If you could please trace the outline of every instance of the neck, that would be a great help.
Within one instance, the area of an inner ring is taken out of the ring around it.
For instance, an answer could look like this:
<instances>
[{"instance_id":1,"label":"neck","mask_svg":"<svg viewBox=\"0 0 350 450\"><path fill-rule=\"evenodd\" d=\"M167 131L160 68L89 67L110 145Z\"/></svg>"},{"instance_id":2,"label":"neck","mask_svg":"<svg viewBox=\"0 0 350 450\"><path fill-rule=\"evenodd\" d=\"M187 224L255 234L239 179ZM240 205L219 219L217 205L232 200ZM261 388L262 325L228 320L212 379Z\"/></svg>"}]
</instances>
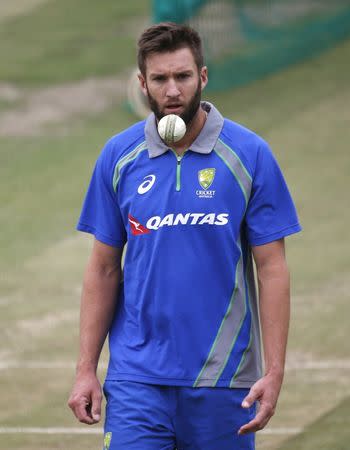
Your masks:
<instances>
[{"instance_id":1,"label":"neck","mask_svg":"<svg viewBox=\"0 0 350 450\"><path fill-rule=\"evenodd\" d=\"M192 120L189 124L185 136L181 140L173 144L172 146L176 153L181 156L191 145L197 137L202 129L206 120L207 114L200 105L198 109Z\"/></svg>"}]
</instances>

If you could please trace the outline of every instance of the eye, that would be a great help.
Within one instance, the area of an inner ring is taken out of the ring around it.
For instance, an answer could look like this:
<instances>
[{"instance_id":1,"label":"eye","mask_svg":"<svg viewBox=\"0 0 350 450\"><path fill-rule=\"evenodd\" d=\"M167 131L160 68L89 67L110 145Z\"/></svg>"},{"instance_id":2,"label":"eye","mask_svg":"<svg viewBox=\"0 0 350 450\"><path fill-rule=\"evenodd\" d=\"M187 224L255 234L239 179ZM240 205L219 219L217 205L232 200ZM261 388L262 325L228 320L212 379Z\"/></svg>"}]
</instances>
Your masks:
<instances>
[{"instance_id":1,"label":"eye","mask_svg":"<svg viewBox=\"0 0 350 450\"><path fill-rule=\"evenodd\" d=\"M188 73L180 73L182 74L178 74L177 78L181 80L184 80L190 77L191 75Z\"/></svg>"},{"instance_id":2,"label":"eye","mask_svg":"<svg viewBox=\"0 0 350 450\"><path fill-rule=\"evenodd\" d=\"M165 81L166 78L164 77L166 76L158 75L156 76L155 76L151 79L153 79L153 81L161 82Z\"/></svg>"}]
</instances>

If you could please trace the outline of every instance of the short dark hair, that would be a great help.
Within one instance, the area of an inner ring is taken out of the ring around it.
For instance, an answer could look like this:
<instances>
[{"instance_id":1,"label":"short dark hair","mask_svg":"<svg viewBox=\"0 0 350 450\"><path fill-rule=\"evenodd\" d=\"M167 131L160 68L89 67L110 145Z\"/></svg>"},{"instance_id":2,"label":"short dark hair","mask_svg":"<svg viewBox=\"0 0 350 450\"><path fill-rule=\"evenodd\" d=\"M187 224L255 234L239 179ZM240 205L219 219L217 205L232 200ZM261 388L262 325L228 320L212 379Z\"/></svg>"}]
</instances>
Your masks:
<instances>
[{"instance_id":1,"label":"short dark hair","mask_svg":"<svg viewBox=\"0 0 350 450\"><path fill-rule=\"evenodd\" d=\"M204 64L203 52L201 39L197 31L187 25L173 23L171 22L164 22L150 26L142 33L138 41L138 52L137 56L138 62L138 66L142 74L146 75L146 60L149 55L153 53L162 53L175 51L184 48L189 48L193 55L198 71L202 68Z\"/></svg>"}]
</instances>

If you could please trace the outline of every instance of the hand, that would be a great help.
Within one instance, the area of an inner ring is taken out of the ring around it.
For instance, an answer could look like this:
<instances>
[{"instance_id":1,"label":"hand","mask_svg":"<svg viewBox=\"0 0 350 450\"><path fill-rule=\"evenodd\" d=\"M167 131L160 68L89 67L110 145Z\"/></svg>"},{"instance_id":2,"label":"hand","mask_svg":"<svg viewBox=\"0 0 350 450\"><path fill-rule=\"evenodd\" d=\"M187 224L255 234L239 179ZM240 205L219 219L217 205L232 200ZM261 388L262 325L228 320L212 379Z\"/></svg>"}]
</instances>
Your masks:
<instances>
[{"instance_id":1,"label":"hand","mask_svg":"<svg viewBox=\"0 0 350 450\"><path fill-rule=\"evenodd\" d=\"M95 373L93 372L88 372L90 373L78 374L70 396L68 401L68 405L72 410L74 414L80 422L91 425L99 422L101 414L102 391L100 383Z\"/></svg>"},{"instance_id":2,"label":"hand","mask_svg":"<svg viewBox=\"0 0 350 450\"><path fill-rule=\"evenodd\" d=\"M259 401L259 408L255 418L248 423L244 425L239 429L238 434L241 435L257 431L263 429L274 414L282 382L282 377L267 374L252 386L249 393L242 402L242 407L247 408L251 407L255 401Z\"/></svg>"}]
</instances>

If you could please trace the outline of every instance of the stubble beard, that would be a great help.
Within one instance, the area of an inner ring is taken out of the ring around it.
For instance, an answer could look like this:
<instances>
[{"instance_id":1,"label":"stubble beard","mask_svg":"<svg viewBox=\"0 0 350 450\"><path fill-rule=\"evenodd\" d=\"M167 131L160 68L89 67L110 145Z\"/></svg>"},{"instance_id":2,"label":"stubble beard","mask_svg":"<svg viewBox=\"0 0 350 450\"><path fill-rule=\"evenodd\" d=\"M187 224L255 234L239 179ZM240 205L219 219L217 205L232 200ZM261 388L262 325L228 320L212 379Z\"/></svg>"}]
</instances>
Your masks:
<instances>
[{"instance_id":1,"label":"stubble beard","mask_svg":"<svg viewBox=\"0 0 350 450\"><path fill-rule=\"evenodd\" d=\"M187 126L190 124L197 112L200 105L201 99L201 81L199 80L197 88L192 98L189 102L188 105L180 116L184 121ZM160 108L158 103L150 93L147 89L147 95L149 106L151 110L155 115L155 116L158 121L165 116L164 112Z\"/></svg>"}]
</instances>

